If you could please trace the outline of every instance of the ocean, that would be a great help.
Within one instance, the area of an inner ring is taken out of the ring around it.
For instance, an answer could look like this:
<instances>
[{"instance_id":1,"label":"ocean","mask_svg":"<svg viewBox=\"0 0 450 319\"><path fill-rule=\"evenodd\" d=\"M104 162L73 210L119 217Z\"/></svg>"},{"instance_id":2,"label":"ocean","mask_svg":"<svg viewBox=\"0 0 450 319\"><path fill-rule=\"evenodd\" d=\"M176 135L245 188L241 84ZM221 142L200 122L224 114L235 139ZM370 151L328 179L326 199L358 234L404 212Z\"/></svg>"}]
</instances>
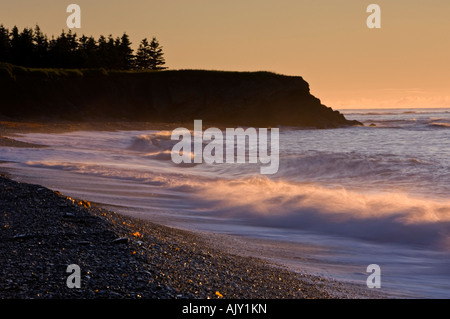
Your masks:
<instances>
[{"instance_id":1,"label":"ocean","mask_svg":"<svg viewBox=\"0 0 450 319\"><path fill-rule=\"evenodd\" d=\"M171 159L171 149L176 142L170 139L171 131L81 131L59 134L27 133L12 137L23 142L45 144L48 148L22 148L0 147L1 169L10 173L14 179L43 185L69 196L100 203L119 212L145 218L163 224L189 230L236 239L234 248L242 254L253 255L283 264L295 271L305 271L364 286L368 277L367 265L378 264L381 270L379 291L395 296L426 298L450 298L450 109L363 109L359 110L341 110L347 119L361 121L365 126L318 130L279 126L279 171L273 175L260 175L260 164L236 163L214 164L174 164Z\"/></svg>"}]
</instances>

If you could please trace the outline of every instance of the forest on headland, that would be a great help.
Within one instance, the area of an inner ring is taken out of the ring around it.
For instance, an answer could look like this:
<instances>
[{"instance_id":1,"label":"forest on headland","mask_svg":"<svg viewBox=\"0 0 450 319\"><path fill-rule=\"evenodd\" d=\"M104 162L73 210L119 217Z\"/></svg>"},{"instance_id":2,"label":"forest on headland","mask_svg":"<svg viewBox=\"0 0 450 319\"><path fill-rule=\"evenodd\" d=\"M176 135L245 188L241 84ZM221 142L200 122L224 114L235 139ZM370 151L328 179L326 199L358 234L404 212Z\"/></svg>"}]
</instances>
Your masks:
<instances>
[{"instance_id":1,"label":"forest on headland","mask_svg":"<svg viewBox=\"0 0 450 319\"><path fill-rule=\"evenodd\" d=\"M158 71L166 69L163 50L155 37L150 41L144 38L135 53L129 37L125 32L121 37L101 36L97 39L83 35L79 37L76 33L63 31L59 36L50 38L41 31L40 27L19 29L15 26L10 31L0 24L0 89L2 96L0 107L0 118L15 119L49 119L77 121L96 120L119 120L173 122L191 122L197 118L217 124L269 127L280 125L306 127L327 128L362 124L356 121L349 121L340 113L324 105L310 93L309 85L301 76L286 76L269 72L247 72L188 70L178 70Z\"/></svg>"},{"instance_id":2,"label":"forest on headland","mask_svg":"<svg viewBox=\"0 0 450 319\"><path fill-rule=\"evenodd\" d=\"M63 30L59 36L46 36L37 24L34 29L25 27L21 32L16 25L10 30L0 23L0 62L26 67L37 68L91 69L102 68L112 70L161 70L166 69L163 49L155 37L142 39L136 52L132 49L129 36L125 33L120 37L114 37L110 35L106 37L102 35L97 39L92 36L79 36L70 30L67 32Z\"/></svg>"}]
</instances>

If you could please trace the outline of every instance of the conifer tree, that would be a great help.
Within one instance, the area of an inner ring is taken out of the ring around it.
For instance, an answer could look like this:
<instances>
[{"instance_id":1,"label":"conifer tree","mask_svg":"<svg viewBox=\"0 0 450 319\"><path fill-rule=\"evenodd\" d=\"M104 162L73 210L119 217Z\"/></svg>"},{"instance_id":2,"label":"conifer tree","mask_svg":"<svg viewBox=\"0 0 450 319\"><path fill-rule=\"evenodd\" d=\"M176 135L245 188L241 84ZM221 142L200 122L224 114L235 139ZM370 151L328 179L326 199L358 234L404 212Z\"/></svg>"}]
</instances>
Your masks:
<instances>
[{"instance_id":1,"label":"conifer tree","mask_svg":"<svg viewBox=\"0 0 450 319\"><path fill-rule=\"evenodd\" d=\"M119 59L120 59L119 63L120 69L127 70L131 69L133 66L134 62L133 49L131 49L131 43L129 39L129 36L125 33L124 33L121 38L118 50L119 52Z\"/></svg>"},{"instance_id":2,"label":"conifer tree","mask_svg":"<svg viewBox=\"0 0 450 319\"><path fill-rule=\"evenodd\" d=\"M135 56L132 48L129 36L125 33L120 37L113 38L110 34L107 39L103 34L96 40L92 37L83 36L79 37L70 30L66 33L64 29L58 37L52 36L50 41L37 24L34 29L24 28L21 33L15 25L11 31L0 24L0 62L6 62L21 66L41 68L100 68L126 70L136 69L149 70L159 70L166 69L162 48L155 37L149 42L146 38L142 40Z\"/></svg>"},{"instance_id":3,"label":"conifer tree","mask_svg":"<svg viewBox=\"0 0 450 319\"><path fill-rule=\"evenodd\" d=\"M151 58L150 61L150 69L153 70L162 70L167 68L162 66L165 64L165 60L163 56L162 48L159 43L155 37L154 36L150 44L150 54Z\"/></svg>"},{"instance_id":4,"label":"conifer tree","mask_svg":"<svg viewBox=\"0 0 450 319\"><path fill-rule=\"evenodd\" d=\"M0 25L0 62L10 62L11 56L11 46L10 39L9 30L7 29L2 25Z\"/></svg>"},{"instance_id":5,"label":"conifer tree","mask_svg":"<svg viewBox=\"0 0 450 319\"><path fill-rule=\"evenodd\" d=\"M147 38L144 38L141 42L136 55L136 68L143 70L162 70L166 68L161 65L164 65L165 63L162 50L156 38L153 38L151 42L148 42Z\"/></svg>"}]
</instances>

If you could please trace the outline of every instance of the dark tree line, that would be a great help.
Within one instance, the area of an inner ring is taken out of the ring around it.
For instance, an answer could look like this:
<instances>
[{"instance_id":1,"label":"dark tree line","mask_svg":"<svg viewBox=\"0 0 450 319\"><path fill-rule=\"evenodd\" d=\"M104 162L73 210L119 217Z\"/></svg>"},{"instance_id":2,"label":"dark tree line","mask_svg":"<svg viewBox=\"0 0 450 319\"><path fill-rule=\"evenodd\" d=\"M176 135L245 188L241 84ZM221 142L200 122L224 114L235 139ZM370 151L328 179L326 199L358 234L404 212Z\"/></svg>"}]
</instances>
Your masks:
<instances>
[{"instance_id":1,"label":"dark tree line","mask_svg":"<svg viewBox=\"0 0 450 319\"><path fill-rule=\"evenodd\" d=\"M15 25L11 31L0 24L0 61L26 67L43 68L101 68L123 70L141 69L158 70L166 69L162 48L155 37L150 42L146 39L142 40L135 54L131 46L129 36L125 33L120 37L113 38L111 34L107 38L103 35L96 39L84 35L77 37L76 33L62 31L58 37L49 39L40 29L37 25L34 29L24 28L21 33Z\"/></svg>"}]
</instances>

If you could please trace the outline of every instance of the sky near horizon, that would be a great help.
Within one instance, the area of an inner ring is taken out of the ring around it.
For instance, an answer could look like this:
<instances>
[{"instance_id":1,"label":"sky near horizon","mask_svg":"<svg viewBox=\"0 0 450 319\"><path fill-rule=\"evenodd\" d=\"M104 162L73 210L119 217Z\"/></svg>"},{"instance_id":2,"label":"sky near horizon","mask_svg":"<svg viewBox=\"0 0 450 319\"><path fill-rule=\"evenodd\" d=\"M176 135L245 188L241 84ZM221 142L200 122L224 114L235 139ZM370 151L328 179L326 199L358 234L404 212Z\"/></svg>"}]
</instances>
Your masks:
<instances>
[{"instance_id":1,"label":"sky near horizon","mask_svg":"<svg viewBox=\"0 0 450 319\"><path fill-rule=\"evenodd\" d=\"M141 39L156 36L163 47L168 68L173 69L203 69L249 71L271 71L282 74L302 76L310 84L311 92L326 105L335 108L418 107L450 107L450 0L369 0L190 0L150 1L86 0L57 1L51 0L2 0L0 4L0 23L10 29L16 24L20 29L38 24L44 33L50 36L60 34L63 29L68 30L66 20L69 15L66 11L68 4L75 3L81 6L81 29L74 29L75 33L95 36L106 35L120 36L125 32L129 35L135 50ZM367 16L366 7L372 3L378 4L381 9L381 29L369 29L366 24Z\"/></svg>"}]
</instances>

